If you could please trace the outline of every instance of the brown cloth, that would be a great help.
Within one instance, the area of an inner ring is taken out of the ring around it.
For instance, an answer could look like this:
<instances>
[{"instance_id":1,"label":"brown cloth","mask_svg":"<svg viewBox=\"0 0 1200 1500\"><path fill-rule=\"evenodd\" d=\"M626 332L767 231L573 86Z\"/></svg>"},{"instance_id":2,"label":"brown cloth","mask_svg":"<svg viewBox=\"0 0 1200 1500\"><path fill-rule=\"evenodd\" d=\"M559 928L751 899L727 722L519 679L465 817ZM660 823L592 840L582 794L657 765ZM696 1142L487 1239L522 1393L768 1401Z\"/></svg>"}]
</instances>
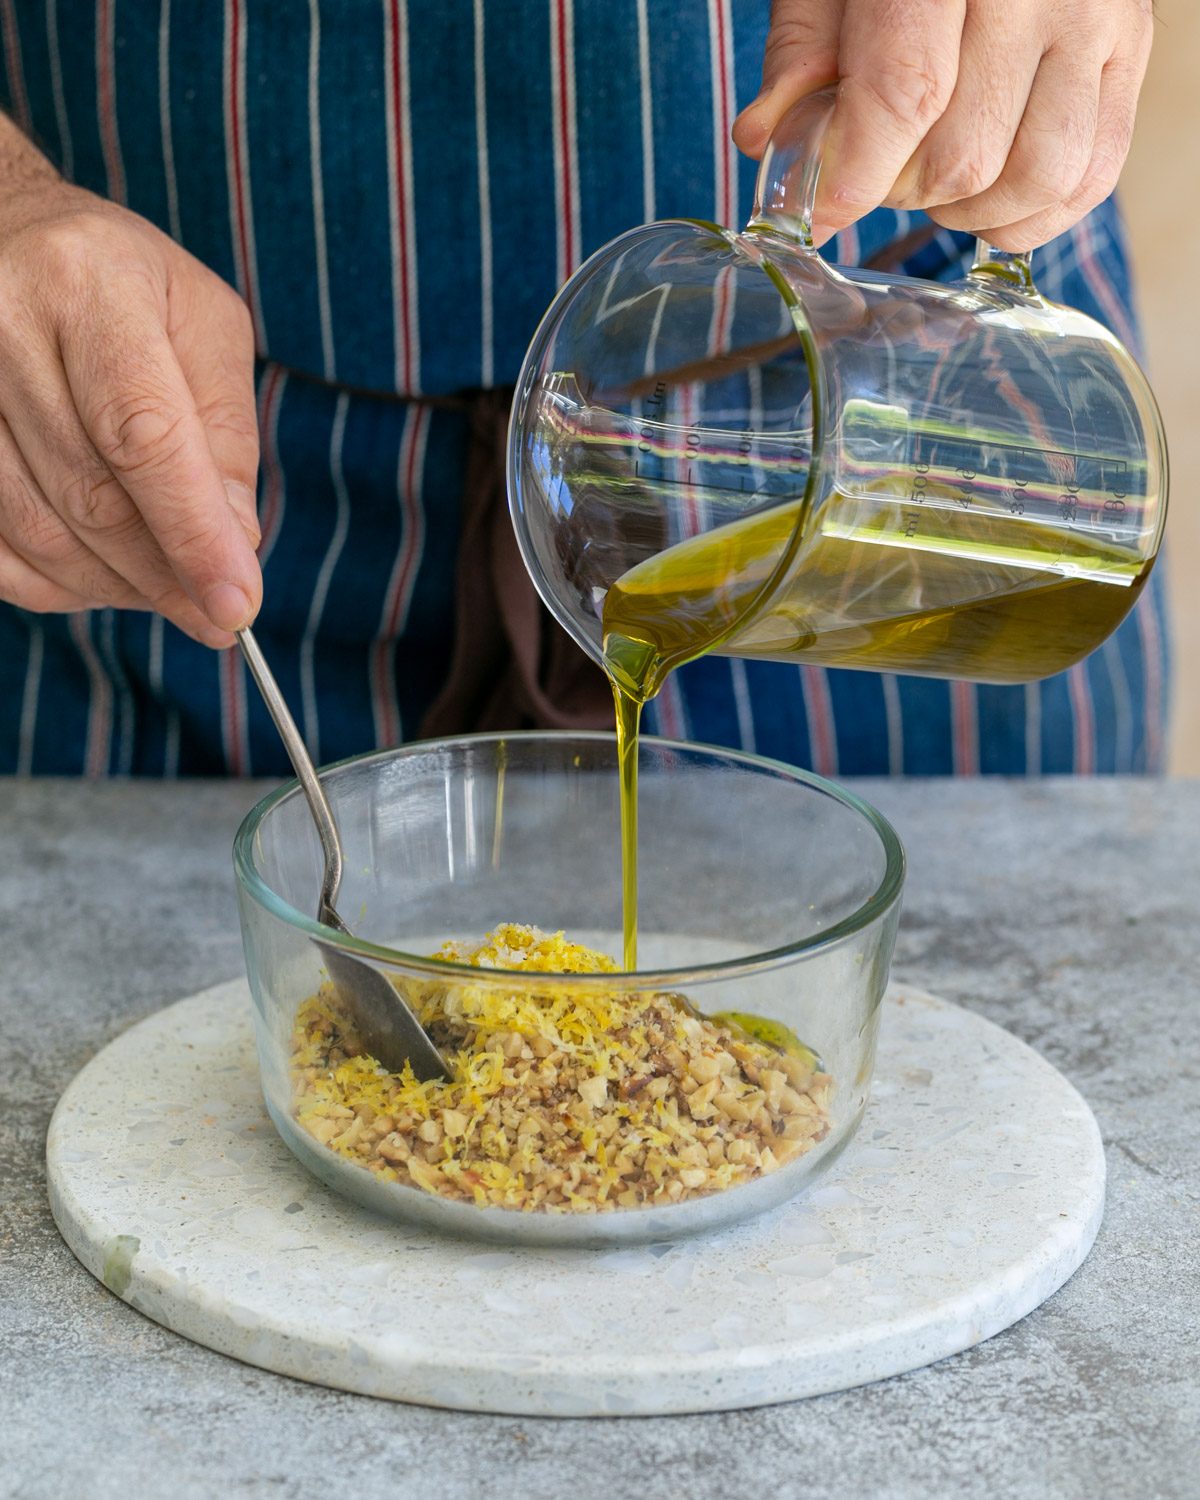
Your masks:
<instances>
[{"instance_id":1,"label":"brown cloth","mask_svg":"<svg viewBox=\"0 0 1200 1500\"><path fill-rule=\"evenodd\" d=\"M612 729L613 701L606 677L549 613L533 586L521 556L509 514L506 491L506 434L513 389L503 388L469 395L470 429L455 585L455 640L446 684L420 723L421 737L525 728Z\"/></svg>"}]
</instances>

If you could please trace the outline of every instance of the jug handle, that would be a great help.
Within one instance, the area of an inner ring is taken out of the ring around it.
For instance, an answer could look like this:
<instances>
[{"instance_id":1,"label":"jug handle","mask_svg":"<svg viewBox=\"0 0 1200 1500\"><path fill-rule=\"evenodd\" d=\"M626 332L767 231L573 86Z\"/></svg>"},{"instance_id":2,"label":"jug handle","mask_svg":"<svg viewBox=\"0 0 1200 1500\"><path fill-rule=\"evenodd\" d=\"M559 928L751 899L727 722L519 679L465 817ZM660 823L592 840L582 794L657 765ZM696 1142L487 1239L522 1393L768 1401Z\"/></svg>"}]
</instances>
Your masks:
<instances>
[{"instance_id":1,"label":"jug handle","mask_svg":"<svg viewBox=\"0 0 1200 1500\"><path fill-rule=\"evenodd\" d=\"M802 250L815 253L812 232L812 219L824 141L836 101L837 87L831 84L803 97L784 114L770 137L757 174L754 207L748 228L776 230L797 242ZM981 238L976 241L975 257L970 276L1001 280L1017 290L1036 295L1028 253L1000 250Z\"/></svg>"},{"instance_id":2,"label":"jug handle","mask_svg":"<svg viewBox=\"0 0 1200 1500\"><path fill-rule=\"evenodd\" d=\"M784 234L805 250L816 254L812 234L812 218L824 140L836 101L836 87L831 85L804 96L782 116L769 140L759 166L749 229L770 229Z\"/></svg>"},{"instance_id":3,"label":"jug handle","mask_svg":"<svg viewBox=\"0 0 1200 1500\"><path fill-rule=\"evenodd\" d=\"M1031 269L1030 252L1017 252L1000 249L991 245L984 238L977 238L974 259L969 275L974 278L984 277L1002 280L1010 286L1028 294L1037 295Z\"/></svg>"}]
</instances>

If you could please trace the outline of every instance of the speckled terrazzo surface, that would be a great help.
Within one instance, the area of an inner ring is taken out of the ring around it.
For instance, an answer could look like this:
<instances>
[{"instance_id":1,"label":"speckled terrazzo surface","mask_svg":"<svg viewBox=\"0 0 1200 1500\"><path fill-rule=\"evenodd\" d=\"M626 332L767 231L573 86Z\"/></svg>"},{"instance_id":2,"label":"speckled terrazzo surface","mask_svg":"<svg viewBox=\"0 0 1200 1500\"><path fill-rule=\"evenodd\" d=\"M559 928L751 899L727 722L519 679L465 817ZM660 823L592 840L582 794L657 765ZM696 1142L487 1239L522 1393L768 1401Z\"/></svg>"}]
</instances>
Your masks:
<instances>
[{"instance_id":1,"label":"speckled terrazzo surface","mask_svg":"<svg viewBox=\"0 0 1200 1500\"><path fill-rule=\"evenodd\" d=\"M119 1036L71 1082L52 1119L47 1145L50 1201L62 1234L90 1271L140 1312L208 1346L266 1368L351 1391L460 1409L539 1416L650 1415L735 1409L838 1390L912 1369L976 1344L1031 1311L1073 1274L1093 1242L1103 1209L1104 1157L1094 1117L1075 1089L1024 1044L974 1013L909 988L895 987L885 1003L873 1097L855 1142L804 1197L735 1228L679 1241L596 1250L487 1245L382 1220L317 1185L285 1150L261 1104L247 985L233 981L172 1005Z\"/></svg>"},{"instance_id":2,"label":"speckled terrazzo surface","mask_svg":"<svg viewBox=\"0 0 1200 1500\"><path fill-rule=\"evenodd\" d=\"M50 1220L43 1171L43 1137L54 1102L81 1064L133 1020L241 969L228 852L236 822L262 789L249 786L2 785L0 808L7 857L0 869L6 960L0 1084L0 1493L6 1497L291 1496L353 1492L357 1500L414 1495L556 1497L795 1496L994 1499L1195 1496L1195 1434L1200 1428L1195 1321L1200 1294L1196 1181L1200 1035L1200 785L1115 782L1013 784L990 782L861 784L906 839L912 865L895 967L897 974L980 1011L1034 1045L1077 1086L1095 1111L1105 1140L1110 1182L1104 1222L1091 1257L1065 1288L1031 1316L978 1348L909 1375L797 1404L715 1415L611 1422L473 1416L379 1402L276 1377L195 1346L138 1316L77 1265Z\"/></svg>"}]
</instances>

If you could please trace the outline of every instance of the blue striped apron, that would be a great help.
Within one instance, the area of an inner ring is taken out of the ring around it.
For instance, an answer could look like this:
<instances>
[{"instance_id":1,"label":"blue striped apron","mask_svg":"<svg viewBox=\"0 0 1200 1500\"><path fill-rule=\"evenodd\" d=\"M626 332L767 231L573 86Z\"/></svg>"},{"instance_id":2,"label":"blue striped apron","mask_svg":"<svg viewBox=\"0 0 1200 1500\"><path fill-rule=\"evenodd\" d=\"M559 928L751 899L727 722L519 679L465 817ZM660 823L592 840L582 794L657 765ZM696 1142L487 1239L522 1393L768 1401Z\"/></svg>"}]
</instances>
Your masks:
<instances>
[{"instance_id":1,"label":"blue striped apron","mask_svg":"<svg viewBox=\"0 0 1200 1500\"><path fill-rule=\"evenodd\" d=\"M454 626L453 592L470 418L450 395L512 382L529 336L557 285L597 246L635 222L684 214L744 222L755 173L728 139L735 112L757 92L768 5L760 0L347 0L0 0L0 102L71 179L143 213L237 287L249 305L257 337L265 600L258 633L320 761L412 738L448 671ZM828 773L1145 772L1162 768L1166 657L1161 578L1157 574L1127 622L1089 661L1040 685L997 687L713 658L678 672L646 715L650 731L749 748ZM0 605L0 771L69 774L281 774L287 765L236 653L211 654L156 618L105 610L53 618ZM1038 254L1034 270L1045 295L1088 310L1137 349L1126 246L1112 201ZM923 217L881 210L837 238L831 256L855 264L910 234ZM940 231L904 265L909 273L949 280L964 273L968 239Z\"/></svg>"}]
</instances>

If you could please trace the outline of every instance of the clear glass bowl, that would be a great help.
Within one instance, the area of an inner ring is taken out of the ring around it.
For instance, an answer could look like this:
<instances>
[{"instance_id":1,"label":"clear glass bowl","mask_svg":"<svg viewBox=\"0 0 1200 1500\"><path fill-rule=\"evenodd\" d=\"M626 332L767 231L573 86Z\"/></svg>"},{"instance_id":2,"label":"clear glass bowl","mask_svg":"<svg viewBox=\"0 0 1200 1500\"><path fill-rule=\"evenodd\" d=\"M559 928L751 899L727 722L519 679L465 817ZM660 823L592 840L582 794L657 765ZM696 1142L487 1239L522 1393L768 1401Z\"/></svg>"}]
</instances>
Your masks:
<instances>
[{"instance_id":1,"label":"clear glass bowl","mask_svg":"<svg viewBox=\"0 0 1200 1500\"><path fill-rule=\"evenodd\" d=\"M596 1245L668 1239L729 1223L777 1204L801 1189L838 1156L862 1118L872 1074L880 1002L887 982L904 878L904 852L891 825L861 799L821 778L757 756L651 739L642 741L640 769L640 957L643 967L630 976L519 974L482 970L426 957L446 939L477 939L503 921L528 923L619 956L621 949L621 885L615 740L606 734L532 733L426 742L345 761L321 776L341 829L347 865L338 907L356 935L350 939L314 921L322 857L310 814L295 782L260 801L240 826L233 853L265 1102L288 1147L325 1183L378 1212L450 1232L523 1243ZM682 994L704 1015L735 1011L780 1022L817 1053L830 1079L822 1138L779 1169L704 1196L597 1212L541 1212L456 1201L380 1176L315 1139L296 1119L290 1067L297 1013L326 978L315 938L348 948L403 985L495 985L510 995L519 984L544 997L563 985L578 993Z\"/></svg>"}]
</instances>

